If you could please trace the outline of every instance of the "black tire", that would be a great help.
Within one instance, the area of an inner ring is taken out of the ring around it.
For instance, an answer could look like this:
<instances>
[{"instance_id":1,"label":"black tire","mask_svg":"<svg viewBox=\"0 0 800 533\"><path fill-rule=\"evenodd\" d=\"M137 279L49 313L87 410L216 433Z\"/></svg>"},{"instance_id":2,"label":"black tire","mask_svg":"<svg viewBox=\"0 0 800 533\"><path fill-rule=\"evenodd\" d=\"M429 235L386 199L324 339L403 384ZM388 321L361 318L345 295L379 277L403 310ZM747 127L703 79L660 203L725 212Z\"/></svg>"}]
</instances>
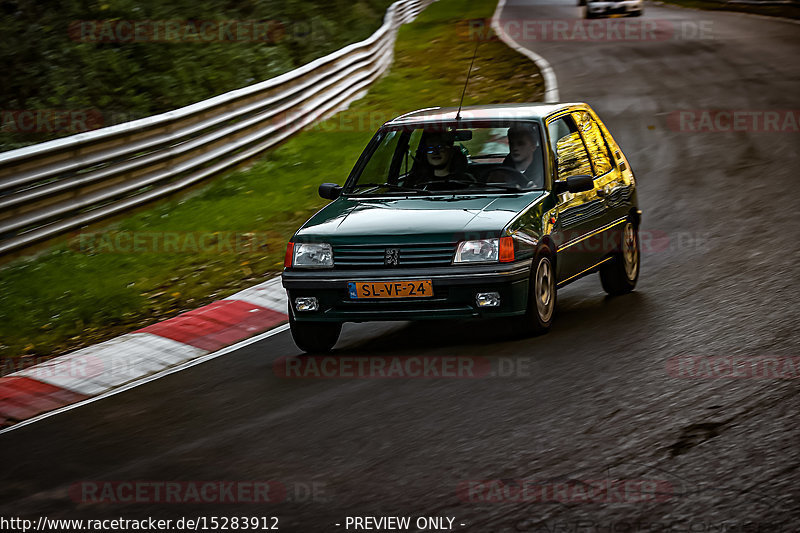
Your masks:
<instances>
[{"instance_id":1,"label":"black tire","mask_svg":"<svg viewBox=\"0 0 800 533\"><path fill-rule=\"evenodd\" d=\"M555 275L555 266L552 251L545 245L539 249L532 264L526 313L518 319L516 331L522 336L539 335L546 333L550 329L555 311L557 296L557 289Z\"/></svg>"},{"instance_id":2,"label":"black tire","mask_svg":"<svg viewBox=\"0 0 800 533\"><path fill-rule=\"evenodd\" d=\"M325 353L330 351L337 342L341 332L342 324L335 322L299 322L294 320L293 311L290 307L289 312L289 321L292 338L299 349L307 353Z\"/></svg>"},{"instance_id":3,"label":"black tire","mask_svg":"<svg viewBox=\"0 0 800 533\"><path fill-rule=\"evenodd\" d=\"M603 289L611 296L626 294L633 291L638 280L640 269L640 243L638 235L638 227L629 219L623 227L622 238L619 251L615 252L612 259L600 267L600 278Z\"/></svg>"}]
</instances>

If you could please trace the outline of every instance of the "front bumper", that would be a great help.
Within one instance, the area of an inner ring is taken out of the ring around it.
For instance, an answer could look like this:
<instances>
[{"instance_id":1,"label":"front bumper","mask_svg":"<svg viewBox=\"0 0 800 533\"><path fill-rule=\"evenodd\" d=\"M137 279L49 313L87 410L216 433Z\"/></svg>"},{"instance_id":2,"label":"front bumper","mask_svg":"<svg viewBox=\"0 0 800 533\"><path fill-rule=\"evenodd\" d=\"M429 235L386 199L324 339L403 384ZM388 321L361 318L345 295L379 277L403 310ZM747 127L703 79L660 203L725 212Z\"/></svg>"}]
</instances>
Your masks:
<instances>
[{"instance_id":1,"label":"front bumper","mask_svg":"<svg viewBox=\"0 0 800 533\"><path fill-rule=\"evenodd\" d=\"M348 270L285 270L282 276L283 286L287 289L291 306L296 297L313 296L319 300L319 311L293 312L296 321L319 321L348 322L437 319L451 319L512 316L523 314L526 308L531 264L531 259L521 261L501 264L454 266L435 268ZM370 282L416 280L431 279L434 296L425 298L371 299L350 299L348 282ZM479 308L474 300L477 292L499 292L501 300L500 306Z\"/></svg>"}]
</instances>

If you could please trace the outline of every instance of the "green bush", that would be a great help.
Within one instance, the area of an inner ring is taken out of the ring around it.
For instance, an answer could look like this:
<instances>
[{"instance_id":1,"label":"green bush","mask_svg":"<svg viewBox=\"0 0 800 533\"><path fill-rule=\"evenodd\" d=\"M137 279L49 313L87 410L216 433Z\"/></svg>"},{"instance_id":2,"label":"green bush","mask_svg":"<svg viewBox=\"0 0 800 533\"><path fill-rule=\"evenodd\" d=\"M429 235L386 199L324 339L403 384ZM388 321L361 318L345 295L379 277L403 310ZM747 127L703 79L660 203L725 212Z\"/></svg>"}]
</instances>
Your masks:
<instances>
[{"instance_id":1,"label":"green bush","mask_svg":"<svg viewBox=\"0 0 800 533\"><path fill-rule=\"evenodd\" d=\"M0 52L0 64L4 73L0 91L0 110L3 114L0 130L0 151L70 134L69 130L49 132L20 131L12 112L38 110L93 110L94 125L111 125L167 111L276 76L368 36L379 27L391 0L211 0L200 2L193 0L120 0L36 2L32 0L10 0L0 3L0 32L3 42ZM264 42L130 42L81 42L81 21L108 21L107 28L115 21L273 21Z\"/></svg>"}]
</instances>

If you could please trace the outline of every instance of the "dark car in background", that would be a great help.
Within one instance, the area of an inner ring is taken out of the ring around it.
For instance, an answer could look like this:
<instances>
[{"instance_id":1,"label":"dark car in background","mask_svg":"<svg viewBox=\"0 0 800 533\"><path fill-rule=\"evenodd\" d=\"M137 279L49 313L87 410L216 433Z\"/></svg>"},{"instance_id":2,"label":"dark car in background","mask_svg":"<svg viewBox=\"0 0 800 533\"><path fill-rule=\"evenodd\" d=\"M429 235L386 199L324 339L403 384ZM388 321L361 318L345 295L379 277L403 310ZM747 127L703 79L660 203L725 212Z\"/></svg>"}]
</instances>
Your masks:
<instances>
[{"instance_id":1,"label":"dark car in background","mask_svg":"<svg viewBox=\"0 0 800 533\"><path fill-rule=\"evenodd\" d=\"M521 334L545 333L552 323L558 288L599 270L603 288L612 296L634 290L639 274L639 221L634 174L618 145L592 109L584 103L569 104L525 104L426 109L406 114L384 124L371 140L343 186L327 183L320 186L320 196L333 201L308 220L288 242L282 281L288 292L291 333L298 347L307 352L327 352L337 343L343 322L506 317Z\"/></svg>"}]
</instances>

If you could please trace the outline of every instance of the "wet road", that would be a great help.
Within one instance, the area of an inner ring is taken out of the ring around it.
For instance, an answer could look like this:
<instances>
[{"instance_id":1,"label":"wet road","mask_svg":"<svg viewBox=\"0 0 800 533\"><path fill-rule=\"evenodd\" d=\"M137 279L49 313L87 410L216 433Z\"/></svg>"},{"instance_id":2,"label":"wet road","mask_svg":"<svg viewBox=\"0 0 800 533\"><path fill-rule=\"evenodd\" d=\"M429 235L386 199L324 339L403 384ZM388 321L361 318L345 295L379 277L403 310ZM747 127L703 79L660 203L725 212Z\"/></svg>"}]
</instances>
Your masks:
<instances>
[{"instance_id":1,"label":"wet road","mask_svg":"<svg viewBox=\"0 0 800 533\"><path fill-rule=\"evenodd\" d=\"M501 323L348 324L337 350L338 356L486 356L495 375L468 379L290 379L275 376L275 361L299 353L285 332L225 356L112 397L1 436L0 516L78 518L216 516L278 516L281 529L291 531L343 531L346 516L448 516L458 531L663 531L670 523L676 531L800 531L800 403L797 378L688 379L667 370L674 357L797 357L800 320L797 168L800 133L781 122L782 131L761 131L753 126L718 132L689 131L704 119L703 110L770 111L798 110L800 26L779 20L647 5L644 16L623 23L653 23L646 39L585 41L568 36L521 43L545 57L555 69L562 101L587 101L599 112L629 158L638 179L645 248L638 291L616 299L605 298L596 274L560 290L555 327L541 339L512 340ZM86 482L163 481L275 481L287 489L286 500L260 504L124 503L79 501ZM577 21L582 11L571 2L516 2L505 7L504 20ZM574 489L609 479L660 489L656 496L587 502ZM547 498L504 491L515 480L534 480L552 490Z\"/></svg>"}]
</instances>

